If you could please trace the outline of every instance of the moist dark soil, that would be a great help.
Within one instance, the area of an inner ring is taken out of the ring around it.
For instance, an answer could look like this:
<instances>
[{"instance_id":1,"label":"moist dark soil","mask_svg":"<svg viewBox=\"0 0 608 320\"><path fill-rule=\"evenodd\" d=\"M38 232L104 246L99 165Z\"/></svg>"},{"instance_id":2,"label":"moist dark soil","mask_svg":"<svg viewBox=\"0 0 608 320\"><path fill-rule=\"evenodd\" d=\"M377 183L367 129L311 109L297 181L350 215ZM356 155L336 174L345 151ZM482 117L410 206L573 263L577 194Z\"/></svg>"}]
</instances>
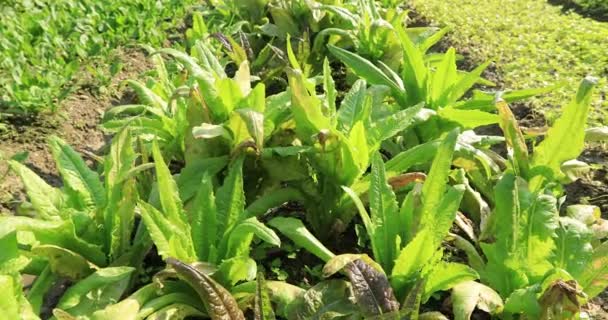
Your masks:
<instances>
[{"instance_id":1,"label":"moist dark soil","mask_svg":"<svg viewBox=\"0 0 608 320\"><path fill-rule=\"evenodd\" d=\"M53 135L59 136L87 158L91 165L93 160L86 155L95 154L106 142L107 138L98 126L105 108L118 104L123 104L134 98L128 93L124 94L119 90L120 84L125 79L136 78L144 71L152 67L141 51L129 49L118 53L124 66L121 72L114 76L109 86L108 94L102 95L94 94L86 78L91 78L89 74L83 73L83 87L63 101L57 114L42 114L16 117L8 119L7 130L0 134L0 157L6 159L23 152L27 152L28 156L25 162L27 166L41 176L45 181L54 186L59 186L61 182L58 176L51 153L47 145L47 139ZM0 161L0 214L9 214L17 209L16 205L25 199L22 183L19 178L10 172L3 178L8 169L5 161Z\"/></svg>"}]
</instances>

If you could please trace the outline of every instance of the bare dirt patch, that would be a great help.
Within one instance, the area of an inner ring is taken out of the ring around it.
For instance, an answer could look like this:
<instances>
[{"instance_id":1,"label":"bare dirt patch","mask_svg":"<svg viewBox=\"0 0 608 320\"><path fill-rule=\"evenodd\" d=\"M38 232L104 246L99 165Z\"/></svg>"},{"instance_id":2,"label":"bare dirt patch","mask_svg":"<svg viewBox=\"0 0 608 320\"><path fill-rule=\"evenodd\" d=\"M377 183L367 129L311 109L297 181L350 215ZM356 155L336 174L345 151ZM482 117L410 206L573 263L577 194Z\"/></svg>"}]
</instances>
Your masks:
<instances>
[{"instance_id":1,"label":"bare dirt patch","mask_svg":"<svg viewBox=\"0 0 608 320\"><path fill-rule=\"evenodd\" d=\"M8 128L0 137L0 155L5 159L9 158L18 153L25 152L29 154L25 162L30 168L43 177L45 181L55 186L59 186L61 182L58 176L50 150L46 144L48 137L56 135L63 139L78 151L85 155L90 154L96 154L106 143L107 138L99 127L102 114L110 106L123 103L133 97L120 91L120 83L126 79L136 78L143 72L151 67L143 52L136 50L130 49L119 52L119 56L124 66L121 72L114 76L109 86L108 94L102 95L95 95L89 90L82 89L78 90L63 102L58 114L52 115L42 115L9 119ZM18 177L9 172L3 180L4 173L8 170L6 161L0 161L0 214L9 214L15 210L18 203L24 199L23 186ZM84 73L83 78L89 76Z\"/></svg>"}]
</instances>

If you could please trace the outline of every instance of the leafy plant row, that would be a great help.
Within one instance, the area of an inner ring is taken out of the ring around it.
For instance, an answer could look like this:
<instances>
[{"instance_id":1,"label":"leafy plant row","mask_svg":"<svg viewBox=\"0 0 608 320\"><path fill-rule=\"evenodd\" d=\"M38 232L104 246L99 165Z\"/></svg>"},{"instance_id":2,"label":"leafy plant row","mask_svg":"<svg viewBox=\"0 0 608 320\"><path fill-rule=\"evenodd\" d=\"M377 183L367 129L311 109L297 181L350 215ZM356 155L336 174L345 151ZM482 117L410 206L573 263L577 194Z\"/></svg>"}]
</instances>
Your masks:
<instances>
[{"instance_id":1,"label":"leafy plant row","mask_svg":"<svg viewBox=\"0 0 608 320\"><path fill-rule=\"evenodd\" d=\"M0 24L0 73L0 113L5 114L36 113L42 111L56 111L60 102L72 91L75 83L82 80L77 78L77 73L84 70L94 77L96 86L104 86L108 72L113 74L119 71L121 66L113 49L118 47L132 44L134 40L160 47L168 37L167 30L174 27L185 16L189 6L195 5L198 1L150 1L146 0L105 2L64 0L54 1L43 0L31 1L15 1L11 0L0 3L0 12L3 18ZM103 70L102 65L111 65L110 70Z\"/></svg>"},{"instance_id":2,"label":"leafy plant row","mask_svg":"<svg viewBox=\"0 0 608 320\"><path fill-rule=\"evenodd\" d=\"M577 159L587 139L598 139L597 131L585 131L595 79L586 77L556 123L539 139L523 132L506 103L549 91L551 87L508 92L474 89L492 84L481 77L488 63L469 71L458 70L455 50L439 53L429 51L447 30L403 27L405 12L387 1L314 2L308 1L213 2L211 10L193 17L193 27L186 32L189 52L172 49L150 50L156 76L146 82L126 81L138 96L139 104L116 106L105 113L102 128L115 135L95 171L59 137L49 141L64 186L53 188L18 160L10 160L10 168L23 179L29 200L15 216L0 216L0 281L3 313L14 319L182 319L186 318L243 319L471 319L473 312L484 312L503 319L572 319L580 315L582 305L608 287L606 229L598 208L586 205L564 206L562 185L586 167ZM274 280L254 258L254 251L264 254L293 244L318 258L320 273L316 283L297 283ZM336 244L341 234L356 229L357 247L341 249ZM478 135L471 129L497 124L503 135ZM37 277L31 286L24 289L21 278L25 274Z\"/></svg>"}]
</instances>

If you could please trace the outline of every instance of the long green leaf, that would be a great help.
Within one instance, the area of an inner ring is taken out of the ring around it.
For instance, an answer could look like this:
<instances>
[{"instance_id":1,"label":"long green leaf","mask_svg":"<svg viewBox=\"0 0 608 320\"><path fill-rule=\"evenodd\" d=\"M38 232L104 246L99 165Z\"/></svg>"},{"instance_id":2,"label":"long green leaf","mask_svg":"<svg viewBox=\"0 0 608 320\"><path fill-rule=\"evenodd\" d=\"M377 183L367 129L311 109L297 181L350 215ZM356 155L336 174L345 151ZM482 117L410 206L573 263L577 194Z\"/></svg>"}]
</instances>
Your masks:
<instances>
[{"instance_id":1,"label":"long green leaf","mask_svg":"<svg viewBox=\"0 0 608 320\"><path fill-rule=\"evenodd\" d=\"M209 261L209 251L212 246L217 247L217 212L211 177L205 173L201 182L199 189L189 213L192 217L192 237L195 250L200 261Z\"/></svg>"},{"instance_id":2,"label":"long green leaf","mask_svg":"<svg viewBox=\"0 0 608 320\"><path fill-rule=\"evenodd\" d=\"M227 236L231 230L235 227L238 221L243 218L244 214L245 197L243 189L243 174L242 167L244 159L242 156L236 159L230 164L228 174L224 181L224 183L218 190L216 194L216 204L218 216L217 222L218 230L218 235Z\"/></svg>"},{"instance_id":3,"label":"long green leaf","mask_svg":"<svg viewBox=\"0 0 608 320\"><path fill-rule=\"evenodd\" d=\"M279 247L281 243L279 238L273 230L267 227L256 219L257 218L253 217L240 222L232 231L228 237L228 250L225 258L242 255L248 255L249 251L249 248L253 235L272 245Z\"/></svg>"},{"instance_id":4,"label":"long green leaf","mask_svg":"<svg viewBox=\"0 0 608 320\"><path fill-rule=\"evenodd\" d=\"M549 130L544 139L535 150L532 161L533 167L548 167L557 176L561 176L560 166L565 161L577 158L584 148L585 130L588 111L590 107L593 90L598 81L596 78L588 77L582 81L575 97L563 110L561 116ZM531 185L531 190L538 190L543 182L542 178L537 177L532 180ZM569 146L564 149L564 145Z\"/></svg>"},{"instance_id":5,"label":"long green leaf","mask_svg":"<svg viewBox=\"0 0 608 320\"><path fill-rule=\"evenodd\" d=\"M375 244L372 246L377 248L379 252L374 252L374 257L382 266L386 270L392 270L394 261L398 254L397 239L399 232L399 226L395 223L398 219L399 208L394 194L391 187L388 185L383 160L379 153L375 153L372 157L372 166L371 181L369 193L371 216L371 220L374 230L371 240Z\"/></svg>"},{"instance_id":6,"label":"long green leaf","mask_svg":"<svg viewBox=\"0 0 608 320\"><path fill-rule=\"evenodd\" d=\"M70 193L73 192L76 194L77 201L85 208L89 209L100 208L104 206L106 201L105 197L106 195L98 174L90 169L79 155L69 146L62 140L57 137L51 137L49 143L50 148L52 152L59 171L62 176L64 184L68 189Z\"/></svg>"},{"instance_id":7,"label":"long green leaf","mask_svg":"<svg viewBox=\"0 0 608 320\"><path fill-rule=\"evenodd\" d=\"M578 281L581 286L590 299L601 293L608 285L608 242L601 243L601 245L594 249L591 261L578 279Z\"/></svg>"},{"instance_id":8,"label":"long green leaf","mask_svg":"<svg viewBox=\"0 0 608 320\"><path fill-rule=\"evenodd\" d=\"M158 191L161 205L165 215L175 224L186 224L187 220L185 214L182 209L183 205L179 196L177 185L170 172L168 167L165 162L162 154L156 142L153 142L153 155L157 177Z\"/></svg>"},{"instance_id":9,"label":"long green leaf","mask_svg":"<svg viewBox=\"0 0 608 320\"><path fill-rule=\"evenodd\" d=\"M450 172L453 154L455 149L456 143L459 133L459 129L454 129L447 135L437 151L427 178L424 183L422 191L423 199L422 216L420 221L423 226L427 225L432 228L436 219L435 215L447 189L448 176Z\"/></svg>"},{"instance_id":10,"label":"long green leaf","mask_svg":"<svg viewBox=\"0 0 608 320\"><path fill-rule=\"evenodd\" d=\"M381 70L366 59L356 54L330 44L328 48L332 54L353 70L356 74L368 81L371 84L387 86L397 93L401 93L404 89L391 79Z\"/></svg>"},{"instance_id":11,"label":"long green leaf","mask_svg":"<svg viewBox=\"0 0 608 320\"><path fill-rule=\"evenodd\" d=\"M313 236L299 219L282 217L276 217L269 221L267 224L276 229L295 243L295 244L304 248L325 262L329 261L334 255L331 251L324 246L317 238Z\"/></svg>"},{"instance_id":12,"label":"long green leaf","mask_svg":"<svg viewBox=\"0 0 608 320\"><path fill-rule=\"evenodd\" d=\"M9 164L11 168L21 179L25 187L26 192L33 206L37 213L42 219L49 220L53 219L59 216L63 203L63 195L59 190L49 185L34 172L23 164L10 159Z\"/></svg>"}]
</instances>

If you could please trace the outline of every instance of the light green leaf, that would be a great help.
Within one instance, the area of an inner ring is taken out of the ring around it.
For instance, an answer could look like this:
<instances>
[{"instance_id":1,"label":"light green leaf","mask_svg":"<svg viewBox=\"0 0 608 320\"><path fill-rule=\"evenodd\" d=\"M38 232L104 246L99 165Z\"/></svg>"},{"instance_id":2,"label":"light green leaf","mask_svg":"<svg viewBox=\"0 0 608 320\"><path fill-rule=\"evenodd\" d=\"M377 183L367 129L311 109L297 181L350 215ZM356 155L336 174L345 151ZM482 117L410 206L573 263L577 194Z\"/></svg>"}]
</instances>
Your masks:
<instances>
[{"instance_id":1,"label":"light green leaf","mask_svg":"<svg viewBox=\"0 0 608 320\"><path fill-rule=\"evenodd\" d=\"M78 154L62 140L57 137L50 137L49 146L52 152L59 171L63 179L64 184L71 193L75 193L76 199L83 208L92 209L104 207L106 201L105 196L106 195L98 174L90 169Z\"/></svg>"},{"instance_id":2,"label":"light green leaf","mask_svg":"<svg viewBox=\"0 0 608 320\"><path fill-rule=\"evenodd\" d=\"M467 110L457 109L448 107L446 108L440 108L438 111L438 115L442 118L446 120L451 121L456 123L464 129L473 129L482 126L498 123L500 119L498 115L482 111L476 110Z\"/></svg>"},{"instance_id":3,"label":"light green leaf","mask_svg":"<svg viewBox=\"0 0 608 320\"><path fill-rule=\"evenodd\" d=\"M500 296L492 289L480 283L472 281L466 281L455 286L452 292L452 298L454 318L456 320L469 320L475 308L477 308L493 315L500 314L503 309L503 302Z\"/></svg>"},{"instance_id":4,"label":"light green leaf","mask_svg":"<svg viewBox=\"0 0 608 320\"><path fill-rule=\"evenodd\" d=\"M582 273L577 279L583 290L587 294L590 299L601 293L608 285L608 242L604 242L599 246L595 248L590 262Z\"/></svg>"},{"instance_id":5,"label":"light green leaf","mask_svg":"<svg viewBox=\"0 0 608 320\"><path fill-rule=\"evenodd\" d=\"M353 70L358 75L366 80L371 84L387 86L397 93L401 93L404 89L387 76L384 72L374 65L368 60L356 54L330 44L328 48L332 54Z\"/></svg>"},{"instance_id":6,"label":"light green leaf","mask_svg":"<svg viewBox=\"0 0 608 320\"><path fill-rule=\"evenodd\" d=\"M245 196L243 189L243 174L242 167L244 159L241 155L231 163L229 167L228 176L225 178L224 183L217 191L216 196L216 201L218 229L218 235L222 235L222 237L226 237L244 215Z\"/></svg>"},{"instance_id":7,"label":"light green leaf","mask_svg":"<svg viewBox=\"0 0 608 320\"><path fill-rule=\"evenodd\" d=\"M383 161L380 154L376 153L372 156L372 165L371 182L369 192L371 215L371 221L374 232L369 231L375 258L385 270L392 270L394 261L398 254L400 248L397 247L397 237L399 233L399 226L395 223L398 219L399 208L395 196L392 189L388 184Z\"/></svg>"},{"instance_id":8,"label":"light green leaf","mask_svg":"<svg viewBox=\"0 0 608 320\"><path fill-rule=\"evenodd\" d=\"M447 188L448 177L450 172L453 155L459 131L456 129L449 132L441 144L435 155L430 171L424 183L422 191L423 199L422 216L420 221L422 226L428 226L433 228L437 219L436 216L436 210L438 210Z\"/></svg>"},{"instance_id":9,"label":"light green leaf","mask_svg":"<svg viewBox=\"0 0 608 320\"><path fill-rule=\"evenodd\" d=\"M171 174L156 141L153 142L153 156L155 164L157 178L158 192L161 204L164 214L173 224L180 225L186 225L187 220L182 209L182 204L176 183Z\"/></svg>"},{"instance_id":10,"label":"light green leaf","mask_svg":"<svg viewBox=\"0 0 608 320\"><path fill-rule=\"evenodd\" d=\"M33 206L40 217L46 220L50 220L59 216L63 203L63 195L59 190L49 185L35 173L24 165L16 161L10 160L9 164L11 168L21 179L24 185L29 198Z\"/></svg>"},{"instance_id":11,"label":"light green leaf","mask_svg":"<svg viewBox=\"0 0 608 320\"><path fill-rule=\"evenodd\" d=\"M206 172L200 184L199 190L188 213L192 216L192 239L195 250L200 261L209 261L209 251L212 246L217 246L217 213L213 188L212 179Z\"/></svg>"},{"instance_id":12,"label":"light green leaf","mask_svg":"<svg viewBox=\"0 0 608 320\"><path fill-rule=\"evenodd\" d=\"M267 224L276 229L299 246L304 248L325 262L329 261L334 255L331 251L324 246L318 239L313 236L299 219L283 217L276 217L269 221Z\"/></svg>"},{"instance_id":13,"label":"light green leaf","mask_svg":"<svg viewBox=\"0 0 608 320\"><path fill-rule=\"evenodd\" d=\"M88 315L99 309L105 308L109 304L116 303L123 294L129 283L130 278L135 269L130 267L114 267L101 269L70 287L63 295L57 304L57 308L65 311L74 316L79 316Z\"/></svg>"},{"instance_id":14,"label":"light green leaf","mask_svg":"<svg viewBox=\"0 0 608 320\"><path fill-rule=\"evenodd\" d=\"M532 161L533 167L549 167L557 177L561 175L560 166L565 161L577 158L584 148L585 130L588 111L590 107L593 89L597 83L597 79L592 77L587 77L582 81L575 97L563 110L560 117L549 130L546 135L544 140L536 147ZM531 182L531 190L537 190L541 187L543 180L541 177L535 177ZM564 148L563 145L568 145L568 148Z\"/></svg>"},{"instance_id":15,"label":"light green leaf","mask_svg":"<svg viewBox=\"0 0 608 320\"><path fill-rule=\"evenodd\" d=\"M228 237L228 251L226 255L227 258L242 255L248 255L249 251L249 247L251 243L253 235L257 236L262 240L272 245L279 247L281 243L279 238L273 230L267 227L256 219L255 217L251 217L237 224Z\"/></svg>"},{"instance_id":16,"label":"light green leaf","mask_svg":"<svg viewBox=\"0 0 608 320\"><path fill-rule=\"evenodd\" d=\"M54 245L40 245L32 248L31 253L40 257L46 258L52 271L59 276L65 277L73 281L77 281L91 274L97 267L79 254L70 250Z\"/></svg>"},{"instance_id":17,"label":"light green leaf","mask_svg":"<svg viewBox=\"0 0 608 320\"><path fill-rule=\"evenodd\" d=\"M427 301L431 296L433 294L438 291L444 291L450 289L459 284L466 281L472 281L480 278L477 272L466 265L457 263L441 261L432 268L431 272L427 275L425 285L424 294L422 300L423 303Z\"/></svg>"},{"instance_id":18,"label":"light green leaf","mask_svg":"<svg viewBox=\"0 0 608 320\"><path fill-rule=\"evenodd\" d=\"M338 125L343 132L349 132L356 122L368 120L371 110L371 102L367 97L366 81L360 79L355 82L342 101L340 107L337 112Z\"/></svg>"}]
</instances>

